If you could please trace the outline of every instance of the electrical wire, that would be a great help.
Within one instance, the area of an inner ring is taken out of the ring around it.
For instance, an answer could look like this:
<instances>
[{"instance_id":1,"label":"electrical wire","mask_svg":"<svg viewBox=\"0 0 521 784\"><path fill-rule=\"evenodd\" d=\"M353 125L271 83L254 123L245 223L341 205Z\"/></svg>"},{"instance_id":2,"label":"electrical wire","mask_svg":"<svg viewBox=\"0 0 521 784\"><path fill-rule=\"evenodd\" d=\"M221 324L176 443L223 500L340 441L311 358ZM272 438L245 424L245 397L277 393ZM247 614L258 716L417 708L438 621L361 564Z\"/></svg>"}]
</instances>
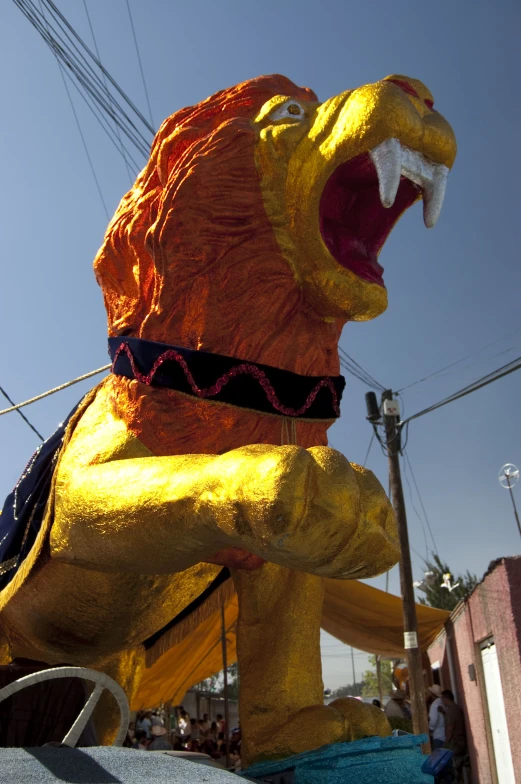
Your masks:
<instances>
[{"instance_id":1,"label":"electrical wire","mask_svg":"<svg viewBox=\"0 0 521 784\"><path fill-rule=\"evenodd\" d=\"M375 432L373 432L367 450L362 466L366 467L368 458L375 438Z\"/></svg>"},{"instance_id":2,"label":"electrical wire","mask_svg":"<svg viewBox=\"0 0 521 784\"><path fill-rule=\"evenodd\" d=\"M381 385L357 362L339 346L338 346L340 366L353 376L372 389L383 391L384 387Z\"/></svg>"},{"instance_id":3,"label":"electrical wire","mask_svg":"<svg viewBox=\"0 0 521 784\"><path fill-rule=\"evenodd\" d=\"M150 125L147 120L127 95L103 66L101 62L95 58L93 54L56 6L51 0L43 0L54 13L65 25L100 69L106 76L128 105L142 122L153 136L155 132L153 125Z\"/></svg>"},{"instance_id":4,"label":"electrical wire","mask_svg":"<svg viewBox=\"0 0 521 784\"><path fill-rule=\"evenodd\" d=\"M497 380L518 370L521 368L521 356L517 358L492 372L476 380L470 384L429 407L420 411L404 420L400 422L400 426L402 427L410 422L423 416L482 388Z\"/></svg>"},{"instance_id":5,"label":"electrical wire","mask_svg":"<svg viewBox=\"0 0 521 784\"><path fill-rule=\"evenodd\" d=\"M24 413L18 410L20 406L15 404L14 402L4 389L0 385L0 391L8 401L12 404L12 408L5 410L8 411L17 410L18 413L26 423L34 432L41 440L43 443L44 438L35 427L24 414Z\"/></svg>"},{"instance_id":6,"label":"electrical wire","mask_svg":"<svg viewBox=\"0 0 521 784\"><path fill-rule=\"evenodd\" d=\"M129 163L125 154L125 150L121 136L121 133L117 123L114 123L115 130L119 145L119 149L124 160L129 178L131 185L132 183L132 175ZM91 19L88 9L87 0L83 0L83 3L91 34L97 58L101 62L100 54ZM103 83L107 92L110 96L111 104L113 107L113 98L108 88L107 79L104 73L102 72Z\"/></svg>"},{"instance_id":7,"label":"electrical wire","mask_svg":"<svg viewBox=\"0 0 521 784\"><path fill-rule=\"evenodd\" d=\"M56 60L64 86L72 111L80 137L91 172L105 213L108 221L109 219L109 215L108 210L101 188L86 141L76 109L65 78L62 64L55 53ZM42 9L42 0L39 0L40 5L40 9Z\"/></svg>"},{"instance_id":8,"label":"electrical wire","mask_svg":"<svg viewBox=\"0 0 521 784\"><path fill-rule=\"evenodd\" d=\"M135 45L137 57L141 74L143 85L150 117L151 125L154 126L154 124L150 102L145 78L138 44L130 7L129 0L126 0L126 3Z\"/></svg>"},{"instance_id":9,"label":"electrical wire","mask_svg":"<svg viewBox=\"0 0 521 784\"><path fill-rule=\"evenodd\" d=\"M441 374L446 375L450 375L443 372L452 368L473 357L505 339L505 338L518 333L521 332L521 328L514 330L504 334L499 338L485 345L468 355L443 367L436 371L398 390L398 393L402 392L420 384ZM516 347L514 346L486 359L490 359L512 350ZM472 365L465 366L462 370L472 366Z\"/></svg>"},{"instance_id":10,"label":"electrical wire","mask_svg":"<svg viewBox=\"0 0 521 784\"><path fill-rule=\"evenodd\" d=\"M51 0L41 0L41 12L31 0L12 0L35 28L62 63L79 87L119 128L121 132L139 151L144 158L148 158L150 141L138 127L139 123L143 124L147 132L154 134L153 128L114 79L64 17ZM121 97L127 108L126 109L106 86L107 80ZM99 74L103 75L104 82ZM134 119L129 114L130 110Z\"/></svg>"},{"instance_id":11,"label":"electrical wire","mask_svg":"<svg viewBox=\"0 0 521 784\"><path fill-rule=\"evenodd\" d=\"M371 376L362 366L341 347L338 347L340 362L350 367L352 374L357 376L369 386L375 389L384 390L384 387Z\"/></svg>"},{"instance_id":12,"label":"electrical wire","mask_svg":"<svg viewBox=\"0 0 521 784\"><path fill-rule=\"evenodd\" d=\"M144 136L139 137L134 130L135 126L127 115L117 103L112 99L113 103L121 116L117 118L110 104L111 97L107 93L102 82L88 61L75 44L69 37L64 38L59 31L52 27L52 23L44 14L42 4L45 0L39 0L41 12L28 0L14 0L15 4L20 8L38 31L55 54L63 63L71 77L76 79L81 86L120 127L144 156L148 158L148 143Z\"/></svg>"},{"instance_id":13,"label":"electrical wire","mask_svg":"<svg viewBox=\"0 0 521 784\"><path fill-rule=\"evenodd\" d=\"M425 524L418 511L414 503L412 494L412 490L407 473L407 466L406 462L403 462L404 471L403 472L406 483L408 488L411 505L421 525L424 538L425 550L425 558L428 559L428 545L426 532L425 528Z\"/></svg>"},{"instance_id":14,"label":"electrical wire","mask_svg":"<svg viewBox=\"0 0 521 784\"><path fill-rule=\"evenodd\" d=\"M20 414L19 409L69 387L79 382L105 371L111 368L111 364L109 364L89 372L58 386L18 404L14 404L12 400L4 393L12 404L11 408L0 410L0 416L17 410Z\"/></svg>"},{"instance_id":15,"label":"electrical wire","mask_svg":"<svg viewBox=\"0 0 521 784\"><path fill-rule=\"evenodd\" d=\"M127 165L127 168L131 168L132 174L135 179L141 167L137 163L128 149L124 144L119 145L118 134L113 131L103 114L93 101L89 95L84 93L73 79L67 71L65 74L79 94L103 130L117 150L121 153ZM114 127L118 128L117 123ZM130 162L132 163L132 167L130 167Z\"/></svg>"},{"instance_id":16,"label":"electrical wire","mask_svg":"<svg viewBox=\"0 0 521 784\"><path fill-rule=\"evenodd\" d=\"M429 520L422 498L415 476L413 468L408 453L404 451L403 454L405 460L408 465L416 492L418 496L425 520L433 545L435 554L438 555L438 551L431 526Z\"/></svg>"},{"instance_id":17,"label":"electrical wire","mask_svg":"<svg viewBox=\"0 0 521 784\"><path fill-rule=\"evenodd\" d=\"M65 77L63 70L63 67L57 57L57 61L62 79L75 120L78 130L91 171L108 222L110 218L108 209L101 188L88 148L76 110Z\"/></svg>"}]
</instances>

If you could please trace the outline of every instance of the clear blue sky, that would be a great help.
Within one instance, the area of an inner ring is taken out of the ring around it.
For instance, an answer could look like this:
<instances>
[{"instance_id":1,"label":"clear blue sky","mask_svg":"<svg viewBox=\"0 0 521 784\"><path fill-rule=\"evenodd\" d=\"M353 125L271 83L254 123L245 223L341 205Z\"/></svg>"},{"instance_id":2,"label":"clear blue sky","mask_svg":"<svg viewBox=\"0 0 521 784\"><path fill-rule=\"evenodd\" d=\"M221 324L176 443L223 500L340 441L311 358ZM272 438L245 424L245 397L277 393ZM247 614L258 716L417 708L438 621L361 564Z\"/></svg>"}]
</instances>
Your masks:
<instances>
[{"instance_id":1,"label":"clear blue sky","mask_svg":"<svg viewBox=\"0 0 521 784\"><path fill-rule=\"evenodd\" d=\"M519 135L521 124L519 93L519 42L521 6L512 0L493 3L477 0L339 2L220 0L183 3L161 0L131 1L155 125L178 108L199 101L216 90L260 74L278 72L314 89L321 99L396 72L423 79L435 96L436 105L454 127L460 148L438 227L429 231L423 227L420 205L411 209L391 235L382 253L390 302L388 312L374 322L347 326L341 345L384 385L398 389L461 357L471 357L447 375L415 387L403 394L407 415L424 407L521 353L519 234ZM101 297L91 264L108 223L90 172L55 59L14 3L3 2L0 12L0 53L4 114L0 128L2 251L1 308L2 340L0 383L18 401L106 363L106 319ZM521 372L411 424L408 450L440 554L456 570L483 573L492 558L521 552L520 542L507 493L497 483L498 468L507 461L521 465L520 422ZM146 104L124 0L87 0L103 62L145 114ZM77 98L76 106L110 214L129 184L123 161ZM363 385L349 377L342 418L331 430L331 443L353 461L362 462L372 433L365 417ZM0 492L8 493L38 441L17 414L0 419ZM90 382L24 409L46 437L88 387ZM335 687L350 680L351 665L345 650L330 638L325 641L325 686ZM415 576L421 576L426 547L423 528L410 503L406 487ZM88 43L92 43L82 2L58 0L59 7ZM367 462L386 486L386 461L375 445ZM390 574L390 590L398 592L397 568ZM366 657L357 656L357 675L365 667ZM385 577L373 582L383 589Z\"/></svg>"}]
</instances>

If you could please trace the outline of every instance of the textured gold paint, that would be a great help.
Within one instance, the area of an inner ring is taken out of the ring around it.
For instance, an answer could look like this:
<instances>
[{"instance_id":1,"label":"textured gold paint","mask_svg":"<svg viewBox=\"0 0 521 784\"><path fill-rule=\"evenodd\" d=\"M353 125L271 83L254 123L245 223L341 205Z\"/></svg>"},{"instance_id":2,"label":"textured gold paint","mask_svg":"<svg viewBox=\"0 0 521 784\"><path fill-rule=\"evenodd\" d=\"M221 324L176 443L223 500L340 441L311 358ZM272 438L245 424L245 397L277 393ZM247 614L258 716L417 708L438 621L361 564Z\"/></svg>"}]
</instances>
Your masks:
<instances>
[{"instance_id":1,"label":"textured gold paint","mask_svg":"<svg viewBox=\"0 0 521 784\"><path fill-rule=\"evenodd\" d=\"M343 455L324 446L306 450L296 446L250 445L218 455L149 456L136 439L126 434L123 423L103 411L101 394L83 417L61 463L56 486L55 520L50 537L51 559L87 570L127 573L158 575L183 571L211 558L220 549L239 547L273 563L330 577L365 577L383 572L396 562L398 552L392 512L382 487L364 469L353 469ZM104 449L107 444L114 444L114 457Z\"/></svg>"},{"instance_id":2,"label":"textured gold paint","mask_svg":"<svg viewBox=\"0 0 521 784\"><path fill-rule=\"evenodd\" d=\"M142 642L185 608L219 572L219 567L203 562L219 551L237 547L268 561L258 572L234 574L242 607L238 627L246 760L287 754L389 728L376 725L373 710L350 702L325 709L322 702L318 638L322 598L321 577L366 577L385 571L398 560L398 548L392 510L375 477L325 446L328 423L297 423L296 446L281 446L283 420L205 402L117 377L103 381L62 454L41 543L47 545L29 563L11 592L1 620L11 656L108 668L130 693L135 693L143 659ZM329 257L318 231L318 204L325 182L337 165L391 137L450 167L456 150L451 129L438 114L386 81L347 92L320 105L312 92L276 75L238 85L167 119L156 136L149 162L119 206L94 265L108 311L110 335L129 334L277 366L307 375L337 375L339 367L337 344L345 320L372 318L386 307L386 290L355 277ZM272 121L272 111L283 112L286 101L303 106L304 114ZM279 728L276 742L265 728L265 712L274 709ZM411 82L423 101L430 95L419 82ZM285 694L282 706L274 706L277 692Z\"/></svg>"},{"instance_id":3,"label":"textured gold paint","mask_svg":"<svg viewBox=\"0 0 521 784\"><path fill-rule=\"evenodd\" d=\"M326 317L348 317L352 320L368 320L382 313L387 306L387 292L383 287L360 278L349 270L340 266L330 254L322 239L319 227L319 202L328 179L339 165L374 148L387 138L396 138L405 146L421 153L434 162L452 167L456 153L456 141L451 127L438 112L428 109L423 100L432 100L432 95L420 81L402 76L390 76L384 80L343 93L320 104L304 102L305 119L270 119L274 111L288 100L288 96L279 96L268 101L256 118L260 139L256 149L256 161L260 174L266 209L283 255L288 259L297 278L303 286L306 298ZM407 81L419 93L421 100L407 94L389 79Z\"/></svg>"},{"instance_id":4,"label":"textured gold paint","mask_svg":"<svg viewBox=\"0 0 521 784\"><path fill-rule=\"evenodd\" d=\"M111 518L109 509L99 511L106 525L91 531L91 554L86 565L47 556L7 605L2 614L2 624L10 643L12 658L19 656L55 664L67 662L75 665L96 666L125 650L133 649L177 615L202 592L220 571L220 567L200 562L177 575L155 573L141 542L155 542L155 520L142 507L140 527L128 541L135 569L125 569L125 556L121 559L107 546L112 533L120 533L125 520L120 517ZM77 425L58 472L56 496L56 536L61 540L60 517L63 499L74 495L73 484L89 470L89 465L97 470L110 469L131 460L131 455L151 455L112 413L105 386L101 386L94 401ZM93 496L80 501L72 519L74 532L81 535L87 513L94 503ZM171 550L175 548L175 529L167 532ZM124 497L126 485L124 481L121 491ZM118 495L118 487L113 488L114 495ZM55 538L54 527L51 538Z\"/></svg>"},{"instance_id":5,"label":"textured gold paint","mask_svg":"<svg viewBox=\"0 0 521 784\"><path fill-rule=\"evenodd\" d=\"M239 616L237 630L237 650L240 672L240 715L243 738L241 757L245 765L264 759L281 758L333 742L353 740L368 735L389 735L390 728L383 713L354 699L338 700L328 706L323 705L323 684L321 675L320 628L324 588L322 578L267 563L256 572L237 571L233 574L239 600Z\"/></svg>"}]
</instances>

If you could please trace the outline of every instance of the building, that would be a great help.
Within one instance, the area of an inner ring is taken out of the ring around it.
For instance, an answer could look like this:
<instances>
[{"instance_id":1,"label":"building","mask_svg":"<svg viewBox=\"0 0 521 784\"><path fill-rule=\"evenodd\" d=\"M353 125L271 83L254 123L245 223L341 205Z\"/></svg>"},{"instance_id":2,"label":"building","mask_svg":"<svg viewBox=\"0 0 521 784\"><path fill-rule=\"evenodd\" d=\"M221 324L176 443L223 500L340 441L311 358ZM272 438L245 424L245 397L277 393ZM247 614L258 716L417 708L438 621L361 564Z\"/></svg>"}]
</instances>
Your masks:
<instances>
[{"instance_id":1,"label":"building","mask_svg":"<svg viewBox=\"0 0 521 784\"><path fill-rule=\"evenodd\" d=\"M465 715L472 784L514 784L521 781L521 556L500 558L491 563L483 579L466 599L458 604L446 622L443 629L428 649L434 682L452 690Z\"/></svg>"}]
</instances>

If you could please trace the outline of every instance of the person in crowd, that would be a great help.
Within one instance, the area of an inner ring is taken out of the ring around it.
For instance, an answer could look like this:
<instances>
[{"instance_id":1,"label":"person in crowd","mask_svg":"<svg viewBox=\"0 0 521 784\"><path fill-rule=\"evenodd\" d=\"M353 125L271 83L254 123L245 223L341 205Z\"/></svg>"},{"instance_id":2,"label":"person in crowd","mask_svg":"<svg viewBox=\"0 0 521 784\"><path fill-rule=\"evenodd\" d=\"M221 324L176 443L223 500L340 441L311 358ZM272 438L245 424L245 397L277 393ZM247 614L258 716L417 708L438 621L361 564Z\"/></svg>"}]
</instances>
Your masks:
<instances>
[{"instance_id":1,"label":"person in crowd","mask_svg":"<svg viewBox=\"0 0 521 784\"><path fill-rule=\"evenodd\" d=\"M199 742L201 738L201 730L200 725L198 720L191 718L190 721L190 735L191 741L195 741Z\"/></svg>"},{"instance_id":2,"label":"person in crowd","mask_svg":"<svg viewBox=\"0 0 521 784\"><path fill-rule=\"evenodd\" d=\"M190 751L193 752L200 752L201 748L200 746L200 742L198 740L194 740L192 739L190 743Z\"/></svg>"},{"instance_id":3,"label":"person in crowd","mask_svg":"<svg viewBox=\"0 0 521 784\"><path fill-rule=\"evenodd\" d=\"M148 746L148 750L152 751L165 750L172 750L173 747L166 737L167 731L164 726L154 725L151 729L152 740Z\"/></svg>"},{"instance_id":4,"label":"person in crowd","mask_svg":"<svg viewBox=\"0 0 521 784\"><path fill-rule=\"evenodd\" d=\"M373 699L372 702L372 704L380 709L381 709L381 705L380 700L376 699Z\"/></svg>"},{"instance_id":5,"label":"person in crowd","mask_svg":"<svg viewBox=\"0 0 521 784\"><path fill-rule=\"evenodd\" d=\"M217 742L211 741L211 745L210 756L215 759L219 759L221 758L221 754L220 754Z\"/></svg>"},{"instance_id":6,"label":"person in crowd","mask_svg":"<svg viewBox=\"0 0 521 784\"><path fill-rule=\"evenodd\" d=\"M240 763L240 751L238 743L235 742L230 744L229 753L229 767L234 768Z\"/></svg>"},{"instance_id":7,"label":"person in crowd","mask_svg":"<svg viewBox=\"0 0 521 784\"><path fill-rule=\"evenodd\" d=\"M402 690L398 689L390 692L389 694L390 698L384 710L385 714L388 718L395 717L407 719L407 716L404 707L404 702L406 698L406 693Z\"/></svg>"},{"instance_id":8,"label":"person in crowd","mask_svg":"<svg viewBox=\"0 0 521 784\"><path fill-rule=\"evenodd\" d=\"M222 733L226 734L228 728L226 727L226 723L222 715L223 714L217 714L217 720L218 732L222 732Z\"/></svg>"},{"instance_id":9,"label":"person in crowd","mask_svg":"<svg viewBox=\"0 0 521 784\"><path fill-rule=\"evenodd\" d=\"M122 745L127 748L132 748L135 741L135 722L130 722L128 728L126 737Z\"/></svg>"},{"instance_id":10,"label":"person in crowd","mask_svg":"<svg viewBox=\"0 0 521 784\"><path fill-rule=\"evenodd\" d=\"M203 719L199 722L201 730L203 736L206 737L208 730L209 732L210 726L209 716L206 712L203 716Z\"/></svg>"},{"instance_id":11,"label":"person in crowd","mask_svg":"<svg viewBox=\"0 0 521 784\"><path fill-rule=\"evenodd\" d=\"M452 691L445 689L441 695L443 703L445 727L445 742L443 747L452 751L454 755L454 765L459 782L461 780L463 764L467 751L467 747L465 727L463 711L459 705L455 703Z\"/></svg>"},{"instance_id":12,"label":"person in crowd","mask_svg":"<svg viewBox=\"0 0 521 784\"><path fill-rule=\"evenodd\" d=\"M150 739L151 735L151 728L152 724L151 719L151 715L152 715L150 711L145 711L147 712L140 713L139 717L136 723L136 730L141 730L145 731L148 739Z\"/></svg>"},{"instance_id":13,"label":"person in crowd","mask_svg":"<svg viewBox=\"0 0 521 784\"><path fill-rule=\"evenodd\" d=\"M187 742L190 738L191 725L189 716L185 710L181 708L180 715L178 721L177 735L180 740L183 744Z\"/></svg>"},{"instance_id":14,"label":"person in crowd","mask_svg":"<svg viewBox=\"0 0 521 784\"><path fill-rule=\"evenodd\" d=\"M135 741L132 748L140 750L146 750L148 747L148 743L147 734L145 730L137 729L135 735Z\"/></svg>"},{"instance_id":15,"label":"person in crowd","mask_svg":"<svg viewBox=\"0 0 521 784\"><path fill-rule=\"evenodd\" d=\"M151 718L151 723L152 727L155 726L164 726L164 724L163 719L162 719L157 711L156 711L152 713Z\"/></svg>"},{"instance_id":16,"label":"person in crowd","mask_svg":"<svg viewBox=\"0 0 521 784\"><path fill-rule=\"evenodd\" d=\"M430 703L428 716L429 720L429 729L431 736L433 750L440 748L444 745L445 739L445 726L444 707L442 697L442 690L440 685L435 684L428 689L430 696L428 702Z\"/></svg>"},{"instance_id":17,"label":"person in crowd","mask_svg":"<svg viewBox=\"0 0 521 784\"><path fill-rule=\"evenodd\" d=\"M241 736L241 730L239 725L238 725L231 729L230 738L230 743L235 744L238 750L240 756Z\"/></svg>"}]
</instances>

